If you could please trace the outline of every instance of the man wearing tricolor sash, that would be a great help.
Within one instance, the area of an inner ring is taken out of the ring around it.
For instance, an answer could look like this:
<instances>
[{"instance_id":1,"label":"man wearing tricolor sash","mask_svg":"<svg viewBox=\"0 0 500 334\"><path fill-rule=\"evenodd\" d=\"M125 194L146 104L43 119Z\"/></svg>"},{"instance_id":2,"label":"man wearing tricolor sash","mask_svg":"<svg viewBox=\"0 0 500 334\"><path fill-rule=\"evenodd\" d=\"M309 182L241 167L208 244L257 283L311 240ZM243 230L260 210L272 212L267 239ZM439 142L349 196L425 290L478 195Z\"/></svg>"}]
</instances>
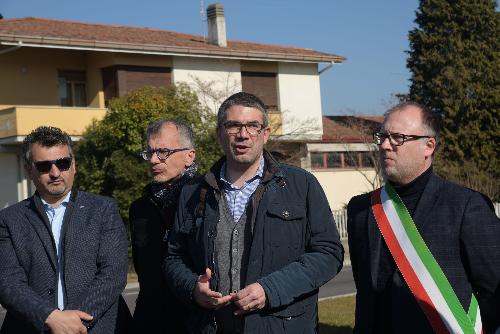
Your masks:
<instances>
[{"instance_id":1,"label":"man wearing tricolor sash","mask_svg":"<svg viewBox=\"0 0 500 334\"><path fill-rule=\"evenodd\" d=\"M357 287L355 333L402 333L406 334L449 333L495 333L500 325L500 221L495 214L490 200L483 194L447 181L433 173L432 161L439 137L439 116L426 108L410 101L393 107L386 113L381 129L374 134L375 143L379 145L380 162L386 185L373 192L352 198L348 205L348 221L349 247L354 279Z\"/></svg>"}]
</instances>

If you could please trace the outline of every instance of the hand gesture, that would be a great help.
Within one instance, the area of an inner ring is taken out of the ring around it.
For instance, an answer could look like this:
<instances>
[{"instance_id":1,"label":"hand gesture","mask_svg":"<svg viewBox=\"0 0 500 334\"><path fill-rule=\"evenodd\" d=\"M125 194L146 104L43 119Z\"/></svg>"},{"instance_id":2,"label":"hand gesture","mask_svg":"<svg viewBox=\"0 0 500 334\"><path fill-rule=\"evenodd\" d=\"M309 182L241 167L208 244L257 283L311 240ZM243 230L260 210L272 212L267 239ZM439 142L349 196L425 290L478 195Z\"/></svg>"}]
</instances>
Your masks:
<instances>
[{"instance_id":1,"label":"hand gesture","mask_svg":"<svg viewBox=\"0 0 500 334\"><path fill-rule=\"evenodd\" d=\"M209 286L209 281L212 275L211 271L208 267L204 274L199 276L196 284L193 290L193 297L197 303L201 306L205 308L210 308L214 309L219 308L226 305L231 301L232 297L231 295L223 296L221 293L211 290Z\"/></svg>"},{"instance_id":2,"label":"hand gesture","mask_svg":"<svg viewBox=\"0 0 500 334\"><path fill-rule=\"evenodd\" d=\"M49 328L52 334L87 334L87 328L82 324L82 320L90 321L94 318L85 312L78 310L66 310L62 311L57 309L51 312L45 322Z\"/></svg>"},{"instance_id":3,"label":"hand gesture","mask_svg":"<svg viewBox=\"0 0 500 334\"><path fill-rule=\"evenodd\" d=\"M253 283L236 293L232 295L232 301L236 307L235 315L240 315L257 310L261 309L265 306L266 302L266 295L264 290L259 283Z\"/></svg>"}]
</instances>

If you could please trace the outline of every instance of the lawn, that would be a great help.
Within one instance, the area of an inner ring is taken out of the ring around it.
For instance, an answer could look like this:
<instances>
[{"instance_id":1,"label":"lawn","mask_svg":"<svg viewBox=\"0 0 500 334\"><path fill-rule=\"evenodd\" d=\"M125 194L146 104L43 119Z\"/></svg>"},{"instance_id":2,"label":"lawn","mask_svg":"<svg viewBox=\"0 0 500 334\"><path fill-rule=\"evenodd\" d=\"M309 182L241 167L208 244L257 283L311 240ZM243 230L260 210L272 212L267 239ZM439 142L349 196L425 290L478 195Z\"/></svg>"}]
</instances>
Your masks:
<instances>
[{"instance_id":1,"label":"lawn","mask_svg":"<svg viewBox=\"0 0 500 334\"><path fill-rule=\"evenodd\" d=\"M354 325L355 300L355 296L350 296L346 297L342 297L333 299L323 300L319 304L320 334L343 334L352 333Z\"/></svg>"}]
</instances>

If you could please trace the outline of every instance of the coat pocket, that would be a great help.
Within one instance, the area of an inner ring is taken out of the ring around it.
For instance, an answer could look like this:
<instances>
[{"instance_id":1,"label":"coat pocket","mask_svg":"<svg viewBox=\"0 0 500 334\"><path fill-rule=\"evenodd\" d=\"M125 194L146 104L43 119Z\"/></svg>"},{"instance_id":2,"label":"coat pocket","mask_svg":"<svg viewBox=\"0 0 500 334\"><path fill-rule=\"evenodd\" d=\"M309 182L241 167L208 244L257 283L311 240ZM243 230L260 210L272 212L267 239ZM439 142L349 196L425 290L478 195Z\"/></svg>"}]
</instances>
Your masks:
<instances>
[{"instance_id":1,"label":"coat pocket","mask_svg":"<svg viewBox=\"0 0 500 334\"><path fill-rule=\"evenodd\" d=\"M305 239L306 225L306 209L303 204L287 203L272 203L267 212L266 230L267 232L267 241L272 249L272 264L274 271L293 261L297 260L303 252Z\"/></svg>"},{"instance_id":2,"label":"coat pocket","mask_svg":"<svg viewBox=\"0 0 500 334\"><path fill-rule=\"evenodd\" d=\"M270 333L279 332L290 334L303 334L316 333L317 320L316 319L317 315L316 300L315 296L295 303L283 309L271 313L270 316L275 319L270 321L274 324L274 331ZM280 324L277 327L276 324Z\"/></svg>"}]
</instances>

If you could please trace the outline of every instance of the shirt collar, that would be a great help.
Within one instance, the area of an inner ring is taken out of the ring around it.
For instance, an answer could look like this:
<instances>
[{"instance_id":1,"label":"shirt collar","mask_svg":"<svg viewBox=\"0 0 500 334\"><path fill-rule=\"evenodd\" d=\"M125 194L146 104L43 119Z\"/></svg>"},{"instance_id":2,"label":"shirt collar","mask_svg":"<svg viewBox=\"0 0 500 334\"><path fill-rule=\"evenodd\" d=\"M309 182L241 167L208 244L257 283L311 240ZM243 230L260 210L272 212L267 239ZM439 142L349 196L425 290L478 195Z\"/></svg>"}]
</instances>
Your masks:
<instances>
[{"instance_id":1,"label":"shirt collar","mask_svg":"<svg viewBox=\"0 0 500 334\"><path fill-rule=\"evenodd\" d=\"M255 175L244 183L248 183L254 180L258 177L258 178L262 178L264 169L264 163L265 161L263 155L261 155L258 168ZM224 183L222 184L226 185L233 187L231 183L225 179L225 176L226 162L224 162L220 171L220 180Z\"/></svg>"},{"instance_id":2,"label":"shirt collar","mask_svg":"<svg viewBox=\"0 0 500 334\"><path fill-rule=\"evenodd\" d=\"M71 194L71 190L65 197L61 203L61 205L67 206L68 205ZM42 203L45 209L47 209L52 208L49 203L44 200L44 199L40 197ZM58 208L55 208L53 209L57 209Z\"/></svg>"}]
</instances>

